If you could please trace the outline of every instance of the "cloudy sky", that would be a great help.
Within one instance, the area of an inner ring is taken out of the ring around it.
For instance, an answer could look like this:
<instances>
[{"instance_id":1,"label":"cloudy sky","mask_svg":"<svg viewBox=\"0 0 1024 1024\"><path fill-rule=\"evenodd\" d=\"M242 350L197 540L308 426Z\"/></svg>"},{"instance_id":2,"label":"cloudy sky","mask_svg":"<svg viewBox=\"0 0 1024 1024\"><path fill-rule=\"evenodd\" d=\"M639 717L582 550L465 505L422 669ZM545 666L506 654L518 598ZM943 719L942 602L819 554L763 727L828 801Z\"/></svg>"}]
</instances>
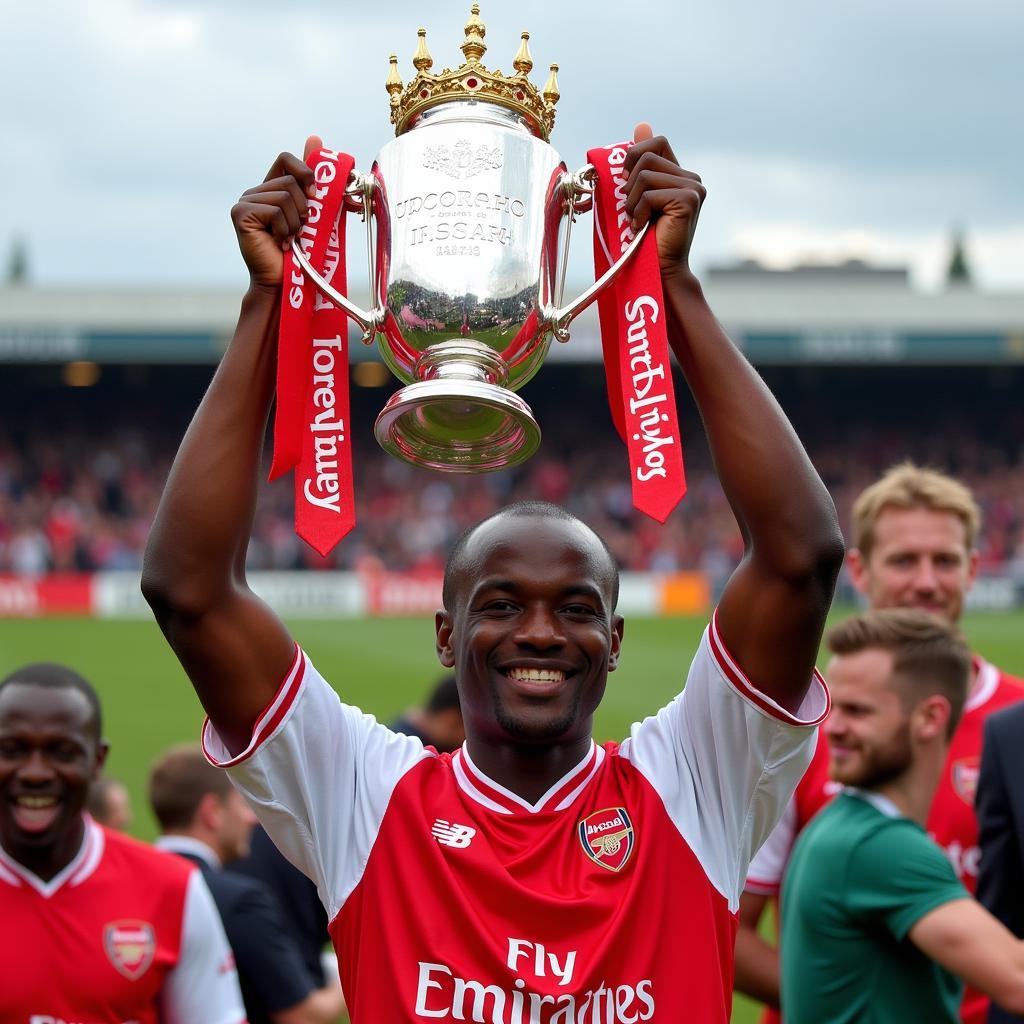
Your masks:
<instances>
[{"instance_id":1,"label":"cloudy sky","mask_svg":"<svg viewBox=\"0 0 1024 1024\"><path fill-rule=\"evenodd\" d=\"M550 61L559 62L562 98L553 143L570 166L580 166L587 147L617 140L644 118L670 138L682 163L701 173L710 188L694 256L697 266L751 256L776 265L849 256L910 264L919 285L932 288L940 280L953 225L966 228L975 277L988 288L1024 288L1024 5L1019 0L843 2L780 0L773 4L701 0L650 0L646 3L484 2L489 64L509 70L521 30L529 29L539 84ZM13 238L26 240L34 281L57 284L108 283L232 286L244 280L227 213L240 191L261 179L279 149L300 149L308 132L354 154L363 169L391 134L384 83L388 52L397 51L407 76L418 25L426 26L436 68L456 65L469 2L304 0L40 0L0 3L0 133L8 178L0 224L0 255L5 259Z\"/></svg>"}]
</instances>

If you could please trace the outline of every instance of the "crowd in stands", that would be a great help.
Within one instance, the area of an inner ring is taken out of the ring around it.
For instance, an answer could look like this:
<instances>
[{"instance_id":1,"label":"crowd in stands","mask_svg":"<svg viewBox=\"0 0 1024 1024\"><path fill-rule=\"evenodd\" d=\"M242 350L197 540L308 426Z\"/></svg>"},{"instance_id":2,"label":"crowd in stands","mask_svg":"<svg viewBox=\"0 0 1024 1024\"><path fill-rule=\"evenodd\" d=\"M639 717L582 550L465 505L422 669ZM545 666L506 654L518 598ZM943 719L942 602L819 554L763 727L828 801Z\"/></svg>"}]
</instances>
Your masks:
<instances>
[{"instance_id":1,"label":"crowd in stands","mask_svg":"<svg viewBox=\"0 0 1024 1024\"><path fill-rule=\"evenodd\" d=\"M248 564L259 569L329 568L428 571L440 568L450 543L467 526L510 501L535 497L563 504L592 525L607 540L623 569L665 571L702 568L713 580L724 579L742 552L742 541L695 422L686 426L687 497L664 527L632 511L626 450L606 423L582 424L570 413L546 418L542 451L516 470L471 476L420 471L384 455L370 439L356 447L357 528L324 560L295 537L291 478L263 485ZM138 570L146 538L181 430L141 416L134 420L35 426L29 431L0 431L0 573L36 575L53 571ZM1014 452L991 442L987 430L969 423L948 424L938 433L925 424L913 432L874 425L827 429L823 421L821 429L800 431L835 500L845 529L853 497L887 467L907 457L954 473L972 488L985 513L980 545L983 570L1011 569L1024 579L1024 449Z\"/></svg>"}]
</instances>

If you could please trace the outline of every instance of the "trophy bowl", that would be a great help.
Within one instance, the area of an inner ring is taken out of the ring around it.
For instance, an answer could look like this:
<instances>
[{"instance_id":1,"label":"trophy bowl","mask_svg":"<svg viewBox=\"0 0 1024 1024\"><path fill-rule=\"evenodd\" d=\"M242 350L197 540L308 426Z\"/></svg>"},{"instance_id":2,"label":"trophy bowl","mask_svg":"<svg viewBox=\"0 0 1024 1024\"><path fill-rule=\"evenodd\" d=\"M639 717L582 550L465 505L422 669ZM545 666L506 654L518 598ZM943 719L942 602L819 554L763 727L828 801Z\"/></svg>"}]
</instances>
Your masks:
<instances>
[{"instance_id":1,"label":"trophy bowl","mask_svg":"<svg viewBox=\"0 0 1024 1024\"><path fill-rule=\"evenodd\" d=\"M552 339L568 340L568 324L627 261L642 239L642 231L605 276L570 305L561 307L571 226L576 215L591 205L591 167L572 174L548 140L558 95L555 64L542 93L527 78L532 65L525 32L510 77L482 66L484 27L475 4L461 45L467 61L457 69L433 76L423 28L413 62L418 75L404 86L393 54L387 85L397 137L382 148L367 175L354 173L346 193L362 209L367 226L373 310L364 312L324 281L294 244L293 255L318 288L362 325L367 344L377 337L382 360L405 385L394 394L376 419L375 436L384 450L412 464L443 471L482 472L517 465L535 452L542 433L528 405L516 392L539 371Z\"/></svg>"}]
</instances>

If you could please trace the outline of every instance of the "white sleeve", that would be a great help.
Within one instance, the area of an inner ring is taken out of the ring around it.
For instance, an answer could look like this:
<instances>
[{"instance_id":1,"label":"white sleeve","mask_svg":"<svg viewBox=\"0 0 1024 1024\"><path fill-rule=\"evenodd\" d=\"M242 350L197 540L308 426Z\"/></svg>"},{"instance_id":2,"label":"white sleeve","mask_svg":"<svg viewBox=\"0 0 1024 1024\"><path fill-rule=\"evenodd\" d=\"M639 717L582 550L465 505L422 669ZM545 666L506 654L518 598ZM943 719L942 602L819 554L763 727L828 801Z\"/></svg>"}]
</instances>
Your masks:
<instances>
[{"instance_id":1,"label":"white sleeve","mask_svg":"<svg viewBox=\"0 0 1024 1024\"><path fill-rule=\"evenodd\" d=\"M755 853L750 863L744 888L749 892L767 896L777 895L780 890L782 880L796 836L797 828L797 811L795 797L791 797L787 804L779 821L760 848Z\"/></svg>"},{"instance_id":2,"label":"white sleeve","mask_svg":"<svg viewBox=\"0 0 1024 1024\"><path fill-rule=\"evenodd\" d=\"M186 894L179 958L165 980L161 993L161 1020L166 1024L194 1024L199 1021L209 1024L243 1024L246 1017L233 958L219 914L199 869L191 873Z\"/></svg>"},{"instance_id":3,"label":"white sleeve","mask_svg":"<svg viewBox=\"0 0 1024 1024\"><path fill-rule=\"evenodd\" d=\"M287 858L313 880L331 920L359 881L395 785L410 768L431 755L417 738L396 734L356 708L344 704L298 648L295 661L274 699L257 722L249 746L233 758L208 720L203 728L203 747L209 761L228 770L233 783L245 796L276 845Z\"/></svg>"},{"instance_id":4,"label":"white sleeve","mask_svg":"<svg viewBox=\"0 0 1024 1024\"><path fill-rule=\"evenodd\" d=\"M799 711L793 715L751 684L725 649L713 618L692 661L684 691L656 715L635 726L620 750L654 786L679 832L697 857L709 879L735 912L751 857L775 825L812 757L816 728L828 713L828 693L817 671Z\"/></svg>"}]
</instances>

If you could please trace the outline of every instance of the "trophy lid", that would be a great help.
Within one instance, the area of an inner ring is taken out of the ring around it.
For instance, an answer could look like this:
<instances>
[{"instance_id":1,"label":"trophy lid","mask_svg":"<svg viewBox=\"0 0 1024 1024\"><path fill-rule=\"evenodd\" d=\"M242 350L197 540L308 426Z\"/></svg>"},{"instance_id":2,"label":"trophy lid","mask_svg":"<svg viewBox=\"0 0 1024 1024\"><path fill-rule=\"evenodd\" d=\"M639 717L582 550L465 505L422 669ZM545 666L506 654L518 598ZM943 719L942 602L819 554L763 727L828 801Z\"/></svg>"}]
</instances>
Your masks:
<instances>
[{"instance_id":1,"label":"trophy lid","mask_svg":"<svg viewBox=\"0 0 1024 1024\"><path fill-rule=\"evenodd\" d=\"M446 68L436 75L431 73L433 59L426 45L426 29L418 29L418 44L413 57L415 77L405 85L398 70L398 55L390 55L390 68L385 87L390 96L391 120L398 136L409 128L416 116L425 110L446 102L476 100L509 108L522 116L536 135L547 141L554 125L556 104L559 98L557 79L558 64L552 64L547 82L541 91L527 78L534 65L528 48L529 32L522 32L520 46L513 60L514 73L506 76L499 70L488 70L480 61L487 48L484 40L486 29L479 16L479 4L473 4L470 17L465 26L465 41L460 45L466 61L454 70Z\"/></svg>"}]
</instances>

